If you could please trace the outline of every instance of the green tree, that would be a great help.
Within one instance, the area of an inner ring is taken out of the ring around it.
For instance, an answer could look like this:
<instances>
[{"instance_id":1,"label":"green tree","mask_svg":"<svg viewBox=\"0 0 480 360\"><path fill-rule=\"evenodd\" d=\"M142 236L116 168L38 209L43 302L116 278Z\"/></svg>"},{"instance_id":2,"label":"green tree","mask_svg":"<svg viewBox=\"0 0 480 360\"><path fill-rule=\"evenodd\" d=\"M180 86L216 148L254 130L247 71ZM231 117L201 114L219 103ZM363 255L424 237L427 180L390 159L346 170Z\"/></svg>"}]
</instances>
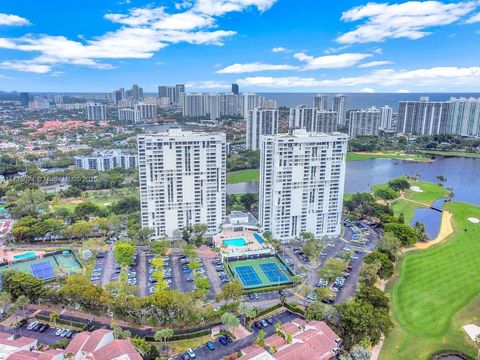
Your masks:
<instances>
[{"instance_id":1,"label":"green tree","mask_svg":"<svg viewBox=\"0 0 480 360\"><path fill-rule=\"evenodd\" d=\"M30 301L28 297L24 295L21 295L16 299L15 303L15 307L22 310L22 313L23 317L26 317L26 308Z\"/></svg>"},{"instance_id":2,"label":"green tree","mask_svg":"<svg viewBox=\"0 0 480 360\"><path fill-rule=\"evenodd\" d=\"M135 248L132 244L125 242L121 243L119 243L115 246L114 253L115 260L120 266L125 267L126 267L132 264L134 260Z\"/></svg>"},{"instance_id":3,"label":"green tree","mask_svg":"<svg viewBox=\"0 0 480 360\"><path fill-rule=\"evenodd\" d=\"M51 314L50 312L49 318L50 322L54 323L55 328L57 323L57 322L59 318L59 314L56 312L52 312Z\"/></svg>"},{"instance_id":4,"label":"green tree","mask_svg":"<svg viewBox=\"0 0 480 360\"><path fill-rule=\"evenodd\" d=\"M376 283L378 279L378 271L381 265L378 263L374 263L368 264L364 263L361 268L359 278L359 282L364 285L369 286L374 286Z\"/></svg>"},{"instance_id":5,"label":"green tree","mask_svg":"<svg viewBox=\"0 0 480 360\"><path fill-rule=\"evenodd\" d=\"M399 193L393 189L389 188L382 188L375 190L374 195L377 198L385 200L393 200L399 197Z\"/></svg>"},{"instance_id":6,"label":"green tree","mask_svg":"<svg viewBox=\"0 0 480 360\"><path fill-rule=\"evenodd\" d=\"M78 220L69 227L67 231L69 235L75 238L79 238L83 240L84 239L91 236L93 233L93 224L94 223L83 220Z\"/></svg>"},{"instance_id":7,"label":"green tree","mask_svg":"<svg viewBox=\"0 0 480 360\"><path fill-rule=\"evenodd\" d=\"M306 319L310 321L313 320L325 320L327 316L329 313L328 306L324 304L317 300L318 301L314 301L310 304L306 310L305 315Z\"/></svg>"},{"instance_id":8,"label":"green tree","mask_svg":"<svg viewBox=\"0 0 480 360\"><path fill-rule=\"evenodd\" d=\"M9 210L14 218L18 219L25 216L30 216L37 217L48 209L48 203L46 200L45 194L43 191L35 189L26 189L19 194L9 206Z\"/></svg>"},{"instance_id":9,"label":"green tree","mask_svg":"<svg viewBox=\"0 0 480 360\"><path fill-rule=\"evenodd\" d=\"M415 222L414 227L414 228L418 235L418 241L426 241L428 240L428 236L426 232L425 226L423 223L419 222Z\"/></svg>"},{"instance_id":10,"label":"green tree","mask_svg":"<svg viewBox=\"0 0 480 360\"><path fill-rule=\"evenodd\" d=\"M257 194L251 193L245 193L247 194L243 194L240 198L240 202L245 208L245 210L250 212L253 204L254 204L258 201Z\"/></svg>"},{"instance_id":11,"label":"green tree","mask_svg":"<svg viewBox=\"0 0 480 360\"><path fill-rule=\"evenodd\" d=\"M219 298L225 300L226 302L233 301L240 298L242 296L243 292L243 288L239 281L235 279L235 280L232 281L223 286L222 291Z\"/></svg>"},{"instance_id":12,"label":"green tree","mask_svg":"<svg viewBox=\"0 0 480 360\"><path fill-rule=\"evenodd\" d=\"M366 337L370 338L373 344L377 344L383 333L386 337L393 326L387 310L383 308L376 308L371 304L364 301L357 300L353 300L336 306L339 312L340 326L345 344L347 349L356 344L362 339Z\"/></svg>"},{"instance_id":13,"label":"green tree","mask_svg":"<svg viewBox=\"0 0 480 360\"><path fill-rule=\"evenodd\" d=\"M357 294L356 294L355 298L361 301L364 301L369 303L376 308L383 308L387 310L389 309L390 303L389 298L385 294L385 293L376 287L372 286L361 286Z\"/></svg>"},{"instance_id":14,"label":"green tree","mask_svg":"<svg viewBox=\"0 0 480 360\"><path fill-rule=\"evenodd\" d=\"M166 349L166 345L167 339L172 337L174 333L173 330L168 328L163 328L165 329L161 329L155 332L154 337L155 340L158 341L162 341L164 344L163 348Z\"/></svg>"},{"instance_id":15,"label":"green tree","mask_svg":"<svg viewBox=\"0 0 480 360\"><path fill-rule=\"evenodd\" d=\"M329 300L335 297L333 292L330 287L329 289L328 287L326 288L318 288L315 292L319 301Z\"/></svg>"},{"instance_id":16,"label":"green tree","mask_svg":"<svg viewBox=\"0 0 480 360\"><path fill-rule=\"evenodd\" d=\"M400 241L394 234L390 232L386 232L378 241L376 246L377 250L387 254L392 261L396 260L399 253L402 245Z\"/></svg>"},{"instance_id":17,"label":"green tree","mask_svg":"<svg viewBox=\"0 0 480 360\"><path fill-rule=\"evenodd\" d=\"M242 315L244 325L246 322L247 318L249 318L251 319L255 317L257 313L256 309L243 302L240 302L238 308L238 312L241 316Z\"/></svg>"},{"instance_id":18,"label":"green tree","mask_svg":"<svg viewBox=\"0 0 480 360\"><path fill-rule=\"evenodd\" d=\"M257 337L255 341L256 344L262 347L265 347L265 338L266 334L264 330L260 330L258 333Z\"/></svg>"},{"instance_id":19,"label":"green tree","mask_svg":"<svg viewBox=\"0 0 480 360\"><path fill-rule=\"evenodd\" d=\"M303 246L302 249L305 254L314 265L315 266L317 260L322 250L322 244L318 241L316 240L314 236L311 236Z\"/></svg>"},{"instance_id":20,"label":"green tree","mask_svg":"<svg viewBox=\"0 0 480 360\"><path fill-rule=\"evenodd\" d=\"M376 250L364 257L364 263L369 264L376 263L380 264L380 266L377 273L380 278L385 280L390 278L393 275L394 267L392 260L388 256L388 255L382 252Z\"/></svg>"},{"instance_id":21,"label":"green tree","mask_svg":"<svg viewBox=\"0 0 480 360\"><path fill-rule=\"evenodd\" d=\"M222 324L224 325L225 329L230 331L235 329L239 327L240 323L237 317L234 315L230 313L224 313L221 318Z\"/></svg>"},{"instance_id":22,"label":"green tree","mask_svg":"<svg viewBox=\"0 0 480 360\"><path fill-rule=\"evenodd\" d=\"M141 354L143 359L146 360L156 360L159 356L160 355L158 351L155 346L151 343L142 338L141 338L136 337L131 339L132 344Z\"/></svg>"},{"instance_id":23,"label":"green tree","mask_svg":"<svg viewBox=\"0 0 480 360\"><path fill-rule=\"evenodd\" d=\"M123 198L111 205L109 209L114 213L118 215L123 215L132 213L140 211L140 200L136 197L128 196L130 197L125 197Z\"/></svg>"},{"instance_id":24,"label":"green tree","mask_svg":"<svg viewBox=\"0 0 480 360\"><path fill-rule=\"evenodd\" d=\"M412 228L409 225L403 224L388 223L390 224L386 224L384 228L385 232L389 232L393 233L396 238L399 239L403 246L414 246L417 241L419 237L418 233Z\"/></svg>"},{"instance_id":25,"label":"green tree","mask_svg":"<svg viewBox=\"0 0 480 360\"><path fill-rule=\"evenodd\" d=\"M197 245L203 244L205 241L205 234L208 229L208 226L205 224L195 224L193 227L193 228L194 243Z\"/></svg>"},{"instance_id":26,"label":"green tree","mask_svg":"<svg viewBox=\"0 0 480 360\"><path fill-rule=\"evenodd\" d=\"M388 182L388 186L392 189L396 191L401 191L406 190L410 188L410 184L406 179L400 178L395 178L397 179L392 179Z\"/></svg>"},{"instance_id":27,"label":"green tree","mask_svg":"<svg viewBox=\"0 0 480 360\"><path fill-rule=\"evenodd\" d=\"M346 271L347 267L347 262L341 259L335 258L331 259L328 259L325 263L323 267L320 272L321 277L327 279L328 281L332 281L333 280L337 277L341 275Z\"/></svg>"},{"instance_id":28,"label":"green tree","mask_svg":"<svg viewBox=\"0 0 480 360\"><path fill-rule=\"evenodd\" d=\"M350 352L350 356L352 360L370 360L372 355L369 349L361 348L356 346L352 348Z\"/></svg>"},{"instance_id":29,"label":"green tree","mask_svg":"<svg viewBox=\"0 0 480 360\"><path fill-rule=\"evenodd\" d=\"M35 278L35 277L28 273L11 270L7 270L2 273L2 289L10 295L12 301L16 301L19 297L23 296L27 298L32 302L37 302L46 291L45 284L43 280Z\"/></svg>"},{"instance_id":30,"label":"green tree","mask_svg":"<svg viewBox=\"0 0 480 360\"><path fill-rule=\"evenodd\" d=\"M110 299L109 295L105 290L98 286L91 284L86 277L79 275L72 275L66 278L65 284L62 288L59 293L60 298L64 300L68 304L80 304L85 310L94 314L105 313Z\"/></svg>"}]
</instances>

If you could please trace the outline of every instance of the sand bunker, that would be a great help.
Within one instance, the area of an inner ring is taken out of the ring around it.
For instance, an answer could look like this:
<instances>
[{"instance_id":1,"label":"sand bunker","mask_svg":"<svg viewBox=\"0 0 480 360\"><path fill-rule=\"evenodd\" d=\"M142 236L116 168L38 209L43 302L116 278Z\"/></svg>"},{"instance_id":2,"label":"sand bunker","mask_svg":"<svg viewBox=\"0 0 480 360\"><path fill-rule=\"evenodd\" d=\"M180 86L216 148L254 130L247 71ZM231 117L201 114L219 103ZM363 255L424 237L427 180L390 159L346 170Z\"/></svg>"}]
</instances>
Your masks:
<instances>
[{"instance_id":1,"label":"sand bunker","mask_svg":"<svg viewBox=\"0 0 480 360\"><path fill-rule=\"evenodd\" d=\"M468 324L470 325L465 325L463 328L470 338L474 341L475 341L476 337L480 335L480 327L476 325L472 324Z\"/></svg>"},{"instance_id":2,"label":"sand bunker","mask_svg":"<svg viewBox=\"0 0 480 360\"><path fill-rule=\"evenodd\" d=\"M472 217L469 217L468 220L469 221L472 223L476 224L480 223L480 219Z\"/></svg>"},{"instance_id":3,"label":"sand bunker","mask_svg":"<svg viewBox=\"0 0 480 360\"><path fill-rule=\"evenodd\" d=\"M411 186L410 189L411 190L415 192L423 192L423 191L420 187L416 186Z\"/></svg>"}]
</instances>

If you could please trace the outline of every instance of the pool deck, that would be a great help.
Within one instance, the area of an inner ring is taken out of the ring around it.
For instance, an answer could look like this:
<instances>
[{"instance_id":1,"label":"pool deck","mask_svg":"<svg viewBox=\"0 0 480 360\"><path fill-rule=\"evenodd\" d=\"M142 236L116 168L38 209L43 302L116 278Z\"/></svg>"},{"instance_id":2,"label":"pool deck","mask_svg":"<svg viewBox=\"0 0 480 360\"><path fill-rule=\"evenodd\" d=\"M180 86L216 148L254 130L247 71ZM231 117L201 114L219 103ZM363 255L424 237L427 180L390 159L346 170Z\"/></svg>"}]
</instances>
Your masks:
<instances>
[{"instance_id":1,"label":"pool deck","mask_svg":"<svg viewBox=\"0 0 480 360\"><path fill-rule=\"evenodd\" d=\"M35 253L37 258L41 258L45 255L45 251L13 251L5 250L3 246L1 247L0 248L0 264L5 264L3 263L11 264L19 262L22 262L22 259L14 259L15 256L21 255L27 253Z\"/></svg>"},{"instance_id":2,"label":"pool deck","mask_svg":"<svg viewBox=\"0 0 480 360\"><path fill-rule=\"evenodd\" d=\"M213 242L217 248L221 249L222 254L229 255L240 255L246 253L259 252L263 252L266 250L272 250L271 246L264 241L261 245L257 240L254 235L257 231L240 231L224 230L218 234L213 237ZM228 246L223 243L223 240L237 239L242 237L248 243L244 246Z\"/></svg>"}]
</instances>

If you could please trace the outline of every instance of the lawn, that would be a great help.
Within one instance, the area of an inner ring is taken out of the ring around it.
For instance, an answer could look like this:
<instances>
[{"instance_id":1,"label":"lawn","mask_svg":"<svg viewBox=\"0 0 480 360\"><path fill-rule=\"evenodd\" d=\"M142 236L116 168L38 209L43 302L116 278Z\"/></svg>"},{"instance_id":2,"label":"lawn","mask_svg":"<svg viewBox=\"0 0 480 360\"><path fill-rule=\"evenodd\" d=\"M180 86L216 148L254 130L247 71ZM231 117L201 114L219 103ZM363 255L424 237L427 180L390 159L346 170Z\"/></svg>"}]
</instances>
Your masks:
<instances>
[{"instance_id":1,"label":"lawn","mask_svg":"<svg viewBox=\"0 0 480 360\"><path fill-rule=\"evenodd\" d=\"M429 150L418 150L417 152L421 154L434 155L448 157L461 157L476 158L480 158L480 153L455 152L454 151L450 152L441 151Z\"/></svg>"},{"instance_id":2,"label":"lawn","mask_svg":"<svg viewBox=\"0 0 480 360\"><path fill-rule=\"evenodd\" d=\"M202 337L190 339L175 341L171 342L167 342L167 346L173 348L173 353L177 354L181 353L185 351L189 348L193 349L204 344L208 341L213 341L213 340L211 335L207 335ZM163 343L157 342L152 343L159 349L163 348Z\"/></svg>"},{"instance_id":3,"label":"lawn","mask_svg":"<svg viewBox=\"0 0 480 360\"><path fill-rule=\"evenodd\" d=\"M139 196L138 192L134 192L130 189L119 189L114 192L107 190L93 190L85 192L85 197L75 198L77 199L62 200L54 205L53 206L54 209L65 208L71 212L73 212L76 206L84 202L90 202L100 207L105 207L112 204L117 201L124 197L131 196Z\"/></svg>"},{"instance_id":4,"label":"lawn","mask_svg":"<svg viewBox=\"0 0 480 360\"><path fill-rule=\"evenodd\" d=\"M405 223L409 223L414 217L414 209L426 207L419 204L420 202L429 206L434 202L439 199L447 197L450 192L444 187L434 183L423 181L410 181L412 186L417 186L424 192L416 192L412 190L405 190L405 199L399 198L392 203L392 207L395 216L399 216L402 212L404 215Z\"/></svg>"},{"instance_id":5,"label":"lawn","mask_svg":"<svg viewBox=\"0 0 480 360\"><path fill-rule=\"evenodd\" d=\"M453 214L454 233L444 243L425 250L406 253L398 265L396 277L392 280L393 286L389 286L388 290L391 296L395 327L391 334L386 339L380 356L380 360L413 359L429 360L433 353L447 349L461 351L473 357L477 354L473 344L460 327L472 323L480 324L480 274L478 266L480 255L480 224L474 224L468 221L468 217L480 218L480 207L469 204L452 202L445 205L445 209Z\"/></svg>"},{"instance_id":6,"label":"lawn","mask_svg":"<svg viewBox=\"0 0 480 360\"><path fill-rule=\"evenodd\" d=\"M232 172L227 173L227 177L226 179L227 183L231 183L252 182L259 181L259 169L246 169L248 170L243 170Z\"/></svg>"},{"instance_id":7,"label":"lawn","mask_svg":"<svg viewBox=\"0 0 480 360\"><path fill-rule=\"evenodd\" d=\"M370 153L364 152L348 152L347 155L347 161L353 161L374 159L383 158L402 160L422 162L430 162L431 158L427 156L423 155L415 154L408 154L396 152L374 152Z\"/></svg>"}]
</instances>

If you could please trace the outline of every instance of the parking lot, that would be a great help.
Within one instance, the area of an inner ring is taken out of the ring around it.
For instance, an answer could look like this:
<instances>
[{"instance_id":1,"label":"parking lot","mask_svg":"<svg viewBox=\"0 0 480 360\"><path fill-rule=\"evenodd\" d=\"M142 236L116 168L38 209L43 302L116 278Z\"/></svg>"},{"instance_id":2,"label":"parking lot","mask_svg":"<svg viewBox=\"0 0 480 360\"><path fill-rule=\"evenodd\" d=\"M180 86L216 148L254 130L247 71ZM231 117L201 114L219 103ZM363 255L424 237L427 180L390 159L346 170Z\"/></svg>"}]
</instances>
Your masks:
<instances>
[{"instance_id":1,"label":"parking lot","mask_svg":"<svg viewBox=\"0 0 480 360\"><path fill-rule=\"evenodd\" d=\"M62 339L71 340L77 332L68 328L68 327L63 325L59 325L56 327L47 326L49 325L45 322L33 319L20 327L15 329L8 328L9 332L16 335L28 337L38 339L41 343L45 344L50 345L58 343ZM32 325L36 323L36 327Z\"/></svg>"},{"instance_id":2,"label":"parking lot","mask_svg":"<svg viewBox=\"0 0 480 360\"><path fill-rule=\"evenodd\" d=\"M222 344L220 338L211 341L215 349L210 351L205 344L191 350L195 351L196 358L210 360L220 360L233 353L240 351L254 343L260 329L264 331L267 337L273 335L275 332L274 324L277 322L285 323L290 322L298 316L287 311L285 311L270 318L270 322L267 322L265 326L259 324L259 328L252 324L253 333L246 337L237 341L225 342ZM176 360L182 360L181 354L173 358Z\"/></svg>"}]
</instances>

